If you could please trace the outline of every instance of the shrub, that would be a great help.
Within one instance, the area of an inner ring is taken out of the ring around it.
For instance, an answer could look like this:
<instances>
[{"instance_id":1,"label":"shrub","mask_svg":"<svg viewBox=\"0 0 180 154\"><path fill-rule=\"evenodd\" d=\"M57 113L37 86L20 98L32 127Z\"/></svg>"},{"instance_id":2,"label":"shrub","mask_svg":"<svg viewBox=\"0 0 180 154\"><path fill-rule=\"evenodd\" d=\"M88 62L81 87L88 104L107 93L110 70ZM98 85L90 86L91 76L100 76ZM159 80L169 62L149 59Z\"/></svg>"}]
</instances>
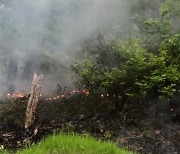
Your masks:
<instances>
[{"instance_id":1,"label":"shrub","mask_svg":"<svg viewBox=\"0 0 180 154\"><path fill-rule=\"evenodd\" d=\"M92 58L89 58L80 63L76 63L72 68L76 72L78 79L78 84L82 86L83 85L90 90L90 94L96 95L100 95L104 93L109 95L108 99L115 102L117 109L124 107L126 103L131 102L137 103L136 106L138 106L138 102L140 102L152 97L156 99L163 97L168 97L178 93L179 83L180 79L179 58L179 35L177 34L162 42L159 54L148 53L143 47L137 40L133 39L120 43L116 41L103 41L97 42L96 47L93 47L92 51L89 57L96 57L96 59Z\"/></svg>"}]
</instances>

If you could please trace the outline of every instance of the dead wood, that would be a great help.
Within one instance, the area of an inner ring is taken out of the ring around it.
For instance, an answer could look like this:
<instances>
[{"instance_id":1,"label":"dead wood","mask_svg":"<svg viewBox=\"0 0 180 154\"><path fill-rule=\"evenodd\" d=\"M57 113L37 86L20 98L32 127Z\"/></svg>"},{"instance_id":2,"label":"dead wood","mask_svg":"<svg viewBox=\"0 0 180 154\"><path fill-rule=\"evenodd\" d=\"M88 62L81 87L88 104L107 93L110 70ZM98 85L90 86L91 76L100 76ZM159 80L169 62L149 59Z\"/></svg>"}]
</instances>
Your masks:
<instances>
[{"instance_id":1,"label":"dead wood","mask_svg":"<svg viewBox=\"0 0 180 154\"><path fill-rule=\"evenodd\" d=\"M43 75L39 75L39 76L35 73L33 77L33 81L32 82L30 95L27 106L26 112L25 127L25 128L29 128L34 122L35 118L35 114L38 102L40 95L40 93L42 85L43 79Z\"/></svg>"}]
</instances>

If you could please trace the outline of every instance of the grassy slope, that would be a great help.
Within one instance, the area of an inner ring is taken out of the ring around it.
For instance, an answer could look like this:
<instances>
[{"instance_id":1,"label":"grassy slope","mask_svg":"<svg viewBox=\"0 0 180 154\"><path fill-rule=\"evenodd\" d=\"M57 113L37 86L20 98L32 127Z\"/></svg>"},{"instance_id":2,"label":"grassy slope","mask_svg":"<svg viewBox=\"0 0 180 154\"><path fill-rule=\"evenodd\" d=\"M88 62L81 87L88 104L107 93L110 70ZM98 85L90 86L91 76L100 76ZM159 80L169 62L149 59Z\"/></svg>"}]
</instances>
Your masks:
<instances>
[{"instance_id":1,"label":"grassy slope","mask_svg":"<svg viewBox=\"0 0 180 154\"><path fill-rule=\"evenodd\" d=\"M46 138L46 139L40 142L39 144L35 145L28 149L29 148L22 150L24 151L19 151L16 153L21 154L131 154L131 152L129 152L123 149L118 148L116 145L110 142L104 142L93 138L88 136L84 137L79 135L71 134L67 135L63 133L59 133L61 134L55 134Z\"/></svg>"}]
</instances>

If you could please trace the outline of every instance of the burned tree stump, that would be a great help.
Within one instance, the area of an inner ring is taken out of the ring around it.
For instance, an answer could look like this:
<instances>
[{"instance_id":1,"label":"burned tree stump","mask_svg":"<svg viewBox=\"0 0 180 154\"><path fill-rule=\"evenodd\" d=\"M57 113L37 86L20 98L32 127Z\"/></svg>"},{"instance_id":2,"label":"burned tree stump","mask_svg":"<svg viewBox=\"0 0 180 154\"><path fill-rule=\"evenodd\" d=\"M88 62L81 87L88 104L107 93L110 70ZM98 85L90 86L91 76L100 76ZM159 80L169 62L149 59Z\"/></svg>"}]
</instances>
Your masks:
<instances>
[{"instance_id":1,"label":"burned tree stump","mask_svg":"<svg viewBox=\"0 0 180 154\"><path fill-rule=\"evenodd\" d=\"M41 86L42 88L43 75L41 75L37 76L36 72L33 77L33 81L32 82L30 95L27 106L26 112L25 127L25 128L29 128L34 122L35 118L35 113L37 106L38 100L40 96Z\"/></svg>"}]
</instances>

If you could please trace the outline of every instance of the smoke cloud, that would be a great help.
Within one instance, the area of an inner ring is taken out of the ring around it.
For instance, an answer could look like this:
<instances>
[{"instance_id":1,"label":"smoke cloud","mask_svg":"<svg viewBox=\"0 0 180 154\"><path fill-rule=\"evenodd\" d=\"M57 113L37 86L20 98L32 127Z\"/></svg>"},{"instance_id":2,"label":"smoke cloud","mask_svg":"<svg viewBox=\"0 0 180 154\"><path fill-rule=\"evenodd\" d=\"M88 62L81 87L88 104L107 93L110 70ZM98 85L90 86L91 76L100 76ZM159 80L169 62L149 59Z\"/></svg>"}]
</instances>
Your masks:
<instances>
[{"instance_id":1,"label":"smoke cloud","mask_svg":"<svg viewBox=\"0 0 180 154\"><path fill-rule=\"evenodd\" d=\"M42 73L45 75L44 88L43 87L44 92L52 91L56 88L57 82L61 85L73 88L72 73L69 68L73 61L79 59L78 53L81 49L82 42L91 37L100 33L107 37L111 37L113 35L118 35L118 37L125 37L130 35L130 11L130 1L126 0L30 0L0 0L0 55L1 53L0 62L0 79L1 95L9 91L20 91L24 90L28 92L32 78L34 72Z\"/></svg>"}]
</instances>

